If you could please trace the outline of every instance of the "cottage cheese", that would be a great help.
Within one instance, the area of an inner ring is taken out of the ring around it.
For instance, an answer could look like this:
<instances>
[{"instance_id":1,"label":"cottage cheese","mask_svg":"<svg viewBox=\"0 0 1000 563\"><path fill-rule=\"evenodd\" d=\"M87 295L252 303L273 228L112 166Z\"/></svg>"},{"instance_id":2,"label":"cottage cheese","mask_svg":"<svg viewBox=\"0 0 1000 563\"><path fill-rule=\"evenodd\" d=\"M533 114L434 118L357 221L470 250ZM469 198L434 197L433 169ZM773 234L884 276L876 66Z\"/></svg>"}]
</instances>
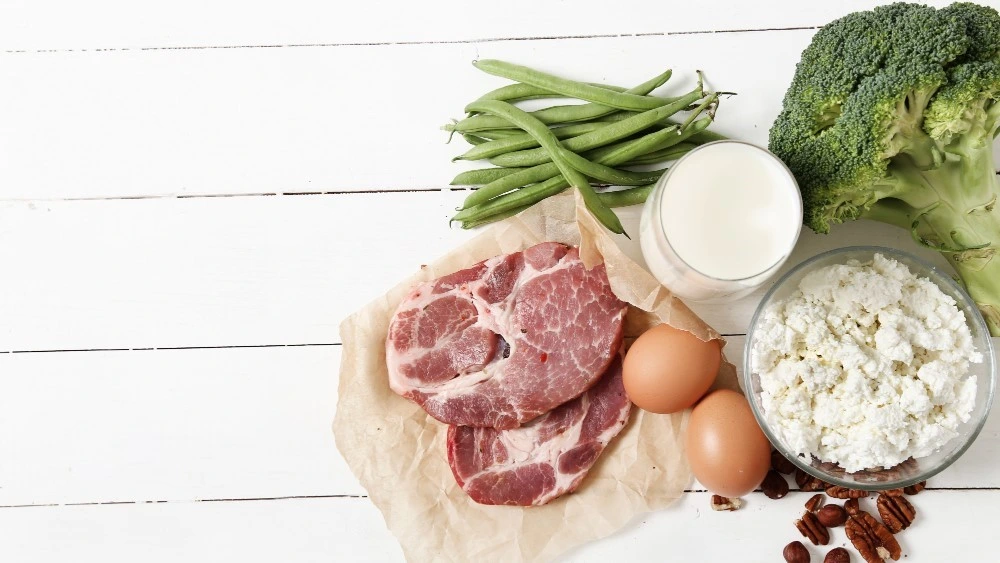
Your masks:
<instances>
[{"instance_id":1,"label":"cottage cheese","mask_svg":"<svg viewBox=\"0 0 1000 563\"><path fill-rule=\"evenodd\" d=\"M757 329L751 360L762 386L761 403L769 426L793 451L838 464L847 471L894 466L910 457L925 457L957 435L958 426L968 420L975 404L977 380L969 375L970 363L982 363L983 355L975 350L965 317L953 299L927 278L918 278L903 264L876 253L873 262L827 266L804 276L795 294L765 311Z\"/></svg>"}]
</instances>

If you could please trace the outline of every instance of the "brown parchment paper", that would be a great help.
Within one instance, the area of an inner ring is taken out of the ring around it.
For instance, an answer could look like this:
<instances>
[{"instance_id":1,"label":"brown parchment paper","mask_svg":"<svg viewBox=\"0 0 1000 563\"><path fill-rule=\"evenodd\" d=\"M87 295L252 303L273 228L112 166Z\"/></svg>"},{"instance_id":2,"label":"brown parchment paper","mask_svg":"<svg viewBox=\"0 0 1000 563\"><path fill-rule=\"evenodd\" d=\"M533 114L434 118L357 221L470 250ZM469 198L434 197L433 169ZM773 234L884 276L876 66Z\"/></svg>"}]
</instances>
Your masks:
<instances>
[{"instance_id":1,"label":"brown parchment paper","mask_svg":"<svg viewBox=\"0 0 1000 563\"><path fill-rule=\"evenodd\" d=\"M432 419L419 407L389 389L384 347L391 315L413 284L448 274L494 256L523 249L546 240L580 246L582 259L589 267L604 261L613 291L631 306L626 317L625 337L638 335L648 327L661 322L689 331L704 340L721 338L641 267L628 258L572 192L547 199L515 217L505 220L428 266L341 323L343 347L337 407L333 428L337 447L382 514L390 531L398 538L407 559L414 562L435 561L548 561L576 546L609 535L628 523L635 515L665 507L681 495L691 478L683 450L682 432L689 414L653 415L634 407L629 424L604 452L576 492L539 507L482 506L470 500L456 483L446 461L446 426ZM716 386L736 388L734 367L724 361Z\"/></svg>"}]
</instances>

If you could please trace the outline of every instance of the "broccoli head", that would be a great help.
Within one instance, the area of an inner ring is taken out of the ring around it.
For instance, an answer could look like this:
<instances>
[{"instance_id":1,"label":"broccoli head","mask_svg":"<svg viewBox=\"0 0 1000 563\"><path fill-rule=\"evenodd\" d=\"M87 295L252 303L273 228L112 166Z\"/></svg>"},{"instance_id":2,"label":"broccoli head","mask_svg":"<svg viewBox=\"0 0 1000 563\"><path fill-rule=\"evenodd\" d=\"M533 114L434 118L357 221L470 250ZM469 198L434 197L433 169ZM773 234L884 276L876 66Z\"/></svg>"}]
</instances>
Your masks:
<instances>
[{"instance_id":1,"label":"broccoli head","mask_svg":"<svg viewBox=\"0 0 1000 563\"><path fill-rule=\"evenodd\" d=\"M860 218L880 220L906 228L917 242L946 254L984 314L994 335L1000 335L1000 258L993 259L1000 245L1000 212L995 206L999 191L992 147L1000 122L1000 17L994 8L958 2L940 10L918 4L898 3L848 15L821 28L802 54L779 116L770 130L769 148L794 172L803 195L805 224L817 232L828 233L832 224Z\"/></svg>"}]
</instances>

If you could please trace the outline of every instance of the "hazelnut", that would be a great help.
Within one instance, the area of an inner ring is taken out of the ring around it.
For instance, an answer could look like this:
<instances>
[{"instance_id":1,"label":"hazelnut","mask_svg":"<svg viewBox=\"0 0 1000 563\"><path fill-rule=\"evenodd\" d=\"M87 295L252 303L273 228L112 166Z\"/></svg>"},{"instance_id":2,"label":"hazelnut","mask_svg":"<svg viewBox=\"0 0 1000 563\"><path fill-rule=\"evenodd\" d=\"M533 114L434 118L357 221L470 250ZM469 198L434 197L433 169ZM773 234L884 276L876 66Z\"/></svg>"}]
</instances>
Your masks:
<instances>
[{"instance_id":1,"label":"hazelnut","mask_svg":"<svg viewBox=\"0 0 1000 563\"><path fill-rule=\"evenodd\" d=\"M785 478L777 471L773 470L769 470L760 486L764 494L771 499L780 499L787 495L789 491L789 486Z\"/></svg>"},{"instance_id":2,"label":"hazelnut","mask_svg":"<svg viewBox=\"0 0 1000 563\"><path fill-rule=\"evenodd\" d=\"M812 560L810 554L807 548L799 541L794 541L785 546L783 553L783 557L787 563L808 563Z\"/></svg>"},{"instance_id":3,"label":"hazelnut","mask_svg":"<svg viewBox=\"0 0 1000 563\"><path fill-rule=\"evenodd\" d=\"M823 563L850 563L851 557L850 553L844 547L839 547L828 552L824 559Z\"/></svg>"},{"instance_id":4,"label":"hazelnut","mask_svg":"<svg viewBox=\"0 0 1000 563\"><path fill-rule=\"evenodd\" d=\"M842 525L847 521L848 515L846 511L841 506L834 504L827 504L821 508L815 513L820 523L827 527L837 527Z\"/></svg>"}]
</instances>

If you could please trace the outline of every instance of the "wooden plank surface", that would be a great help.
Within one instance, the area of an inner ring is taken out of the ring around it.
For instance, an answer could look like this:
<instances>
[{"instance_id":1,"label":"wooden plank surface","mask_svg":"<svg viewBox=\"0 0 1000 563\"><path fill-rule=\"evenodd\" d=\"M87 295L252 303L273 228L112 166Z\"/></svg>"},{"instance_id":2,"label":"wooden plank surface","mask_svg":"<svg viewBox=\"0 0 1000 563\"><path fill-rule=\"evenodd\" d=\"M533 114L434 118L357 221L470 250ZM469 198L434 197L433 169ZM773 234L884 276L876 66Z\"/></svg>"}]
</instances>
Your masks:
<instances>
[{"instance_id":1,"label":"wooden plank surface","mask_svg":"<svg viewBox=\"0 0 1000 563\"><path fill-rule=\"evenodd\" d=\"M9 272L0 278L0 351L336 343L340 321L418 270L420 265L443 255L474 234L447 227L447 217L465 194L457 192L141 200L54 201L0 203L0 261ZM878 244L907 250L945 267L942 256L917 246L906 231L878 223L860 222L837 228L831 236L817 235L805 229L785 269L823 250L857 244ZM733 304L693 305L694 310L723 334L743 334L764 288ZM639 206L620 211L625 226L636 233ZM635 259L642 260L635 241L626 246Z\"/></svg>"},{"instance_id":2,"label":"wooden plank surface","mask_svg":"<svg viewBox=\"0 0 1000 563\"><path fill-rule=\"evenodd\" d=\"M0 556L9 561L123 561L174 562L182 559L212 561L267 561L380 563L403 562L403 554L392 535L386 531L380 514L365 498L192 503L166 503L32 508L0 511L0 529L17 531L0 542ZM793 525L809 495L795 492L776 502L755 493L748 498L749 504L738 512L713 512L709 507L709 493L690 493L666 510L640 516L614 535L585 545L557 560L563 563L601 563L609 561L643 561L667 563L711 563L780 561L782 547L792 540L803 540ZM952 561L958 549L969 560L993 561L988 540L1000 515L1000 491L926 491L911 499L918 512L913 525L899 536L907 563ZM815 562L833 546L850 546L841 527L831 531L832 543L825 549L809 546ZM852 561L861 561L855 551Z\"/></svg>"},{"instance_id":3,"label":"wooden plank surface","mask_svg":"<svg viewBox=\"0 0 1000 563\"><path fill-rule=\"evenodd\" d=\"M0 561L175 561L180 560L401 561L402 552L334 447L330 426L335 412L340 320L434 258L473 235L446 227L447 218L464 193L446 189L452 175L473 165L448 163L465 146L445 143L439 125L460 114L463 103L502 82L472 69L471 59L493 57L527 63L573 78L631 85L669 66L677 71L666 92L686 89L696 68L705 70L713 87L740 92L721 107L717 129L762 145L796 61L818 24L873 3L851 0L831 4L778 1L670 5L628 0L613 9L630 17L607 17L608 4L595 1L491 4L445 1L416 3L212 2L135 3L103 0L85 3L7 2L0 10L0 131ZM708 510L708 493L693 491L668 510L638 518L619 533L569 553L562 561L694 561L775 561L782 545L798 537L790 523L801 513L801 493L776 502L754 493L746 510L726 515ZM915 501L921 516L903 540L909 562L953 560L957 545L973 560L993 560L988 538L1000 496L1000 419L993 415L974 447ZM884 244L913 252L940 265L941 256L916 247L904 231L860 221L823 238L805 231L787 267L825 249L853 244ZM696 312L731 339L727 353L739 364L746 326L763 290L731 305L694 305ZM621 211L627 227L634 228L638 209Z\"/></svg>"},{"instance_id":4,"label":"wooden plank surface","mask_svg":"<svg viewBox=\"0 0 1000 563\"><path fill-rule=\"evenodd\" d=\"M0 459L0 506L109 502L181 501L365 494L334 447L331 425L336 406L336 376L341 354L341 346L308 346L300 347L11 354L0 354L0 381L7 392L0 394L0 414L12 424L0 424L0 440L5 454ZM993 416L974 446L950 469L931 481L932 488L969 488L1000 487L1000 473L994 463L1000 453L1000 417ZM730 337L726 354L739 366L745 338Z\"/></svg>"},{"instance_id":5,"label":"wooden plank surface","mask_svg":"<svg viewBox=\"0 0 1000 563\"><path fill-rule=\"evenodd\" d=\"M508 0L501 8L487 4L476 5L458 0L430 0L418 3L387 0L371 0L349 6L315 0L296 0L281 2L222 0L207 2L192 0L145 2L140 6L124 0L98 0L86 3L30 2L6 2L0 9L0 48L4 51L39 50L260 46L428 41L432 42L598 34L621 35L814 26L823 24L850 11L869 8L873 2L847 0L835 3L790 2L775 0L748 3L737 0L718 0L708 14L697 4L653 4L640 0L625 0L611 8L607 3L591 0L568 2L534 2L527 0ZM948 1L934 0L928 4L947 5Z\"/></svg>"},{"instance_id":6,"label":"wooden plank surface","mask_svg":"<svg viewBox=\"0 0 1000 563\"><path fill-rule=\"evenodd\" d=\"M446 143L448 135L438 128L453 118L460 118L465 103L506 82L474 69L469 62L478 58L497 58L525 63L572 78L632 86L671 67L676 73L663 92L680 93L693 87L695 69L704 69L711 87L740 94L723 101L715 128L725 134L763 145L801 51L807 45L813 29L787 31L444 44L407 44L304 48L28 53L0 56L0 80L19 87L0 90L0 180L4 198L36 199L435 189L446 187L456 172L481 165L449 163L468 147L462 142Z\"/></svg>"}]
</instances>

